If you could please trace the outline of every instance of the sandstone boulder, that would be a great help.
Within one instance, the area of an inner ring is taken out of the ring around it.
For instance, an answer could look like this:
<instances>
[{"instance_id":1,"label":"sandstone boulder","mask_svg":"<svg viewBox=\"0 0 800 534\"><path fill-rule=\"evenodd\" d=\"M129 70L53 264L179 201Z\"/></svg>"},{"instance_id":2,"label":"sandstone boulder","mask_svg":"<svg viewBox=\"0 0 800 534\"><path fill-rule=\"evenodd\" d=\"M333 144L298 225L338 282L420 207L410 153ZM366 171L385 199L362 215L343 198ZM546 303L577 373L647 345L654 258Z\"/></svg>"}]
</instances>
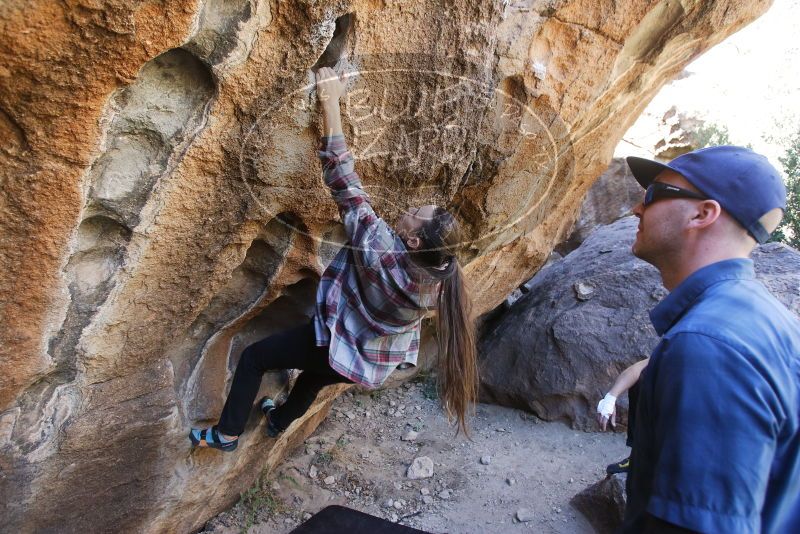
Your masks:
<instances>
[{"instance_id":1,"label":"sandstone boulder","mask_svg":"<svg viewBox=\"0 0 800 534\"><path fill-rule=\"evenodd\" d=\"M310 68L333 65L347 78L351 94L343 103L345 129L377 211L392 221L410 205L437 202L456 210L468 232L467 274L475 287L478 312L486 312L532 275L571 226L583 196L610 158L617 141L661 86L697 56L758 16L770 5L756 0L683 3L646 0L603 2L580 0L490 2L229 0L61 2L4 2L0 8L0 163L2 167L0 283L0 501L6 504L3 528L12 531L108 532L189 532L236 499L264 469L270 470L325 414L337 388L324 392L310 412L275 443L264 440L255 415L235 455L189 450L188 427L217 418L242 347L255 339L307 319L318 277L343 240L338 215L322 182L314 148L320 131ZM285 388L285 376L267 379L265 393Z\"/></svg>"},{"instance_id":2,"label":"sandstone boulder","mask_svg":"<svg viewBox=\"0 0 800 534\"><path fill-rule=\"evenodd\" d=\"M668 161L688 152L701 148L702 142L698 135L699 130L704 126L704 121L678 111L673 105L662 117L659 125L665 133L664 137L655 144L654 149L656 157L662 160Z\"/></svg>"},{"instance_id":3,"label":"sandstone boulder","mask_svg":"<svg viewBox=\"0 0 800 534\"><path fill-rule=\"evenodd\" d=\"M582 203L578 218L567 239L555 248L558 253L565 255L577 248L591 233L596 227L609 224L631 213L633 207L642 200L644 191L633 176L624 158L614 158L606 169L588 191Z\"/></svg>"},{"instance_id":4,"label":"sandstone boulder","mask_svg":"<svg viewBox=\"0 0 800 534\"><path fill-rule=\"evenodd\" d=\"M490 326L481 343L481 398L486 401L525 409L544 419L569 421L576 429L597 430L594 419L596 405L622 370L636 361L648 356L658 340L647 313L667 293L655 268L633 256L630 250L639 220L632 216L599 228L575 251L540 271L528 285L530 290ZM754 254L757 276L773 294L795 313L800 313L800 252L781 244L771 243L757 248ZM618 420L626 420L626 404L624 400L620 403Z\"/></svg>"}]
</instances>

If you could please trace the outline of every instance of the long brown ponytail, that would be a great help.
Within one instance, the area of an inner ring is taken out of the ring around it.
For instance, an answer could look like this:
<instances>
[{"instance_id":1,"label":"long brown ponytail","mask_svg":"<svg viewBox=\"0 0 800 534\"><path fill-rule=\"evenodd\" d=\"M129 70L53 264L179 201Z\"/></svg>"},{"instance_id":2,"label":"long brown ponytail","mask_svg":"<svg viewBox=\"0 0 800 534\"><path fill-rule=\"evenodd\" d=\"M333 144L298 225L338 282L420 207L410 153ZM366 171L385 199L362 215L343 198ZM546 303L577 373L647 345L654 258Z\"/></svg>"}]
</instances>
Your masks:
<instances>
[{"instance_id":1,"label":"long brown ponytail","mask_svg":"<svg viewBox=\"0 0 800 534\"><path fill-rule=\"evenodd\" d=\"M468 435L466 420L467 413L476 401L478 388L478 373L474 318L472 312L472 304L456 254L461 238L460 228L455 218L443 208L437 206L431 219L424 224L419 233L422 243L420 249L412 253L416 262L425 267L430 274L441 281L437 302L437 335L439 388L443 407L448 417L457 421L458 429Z\"/></svg>"}]
</instances>

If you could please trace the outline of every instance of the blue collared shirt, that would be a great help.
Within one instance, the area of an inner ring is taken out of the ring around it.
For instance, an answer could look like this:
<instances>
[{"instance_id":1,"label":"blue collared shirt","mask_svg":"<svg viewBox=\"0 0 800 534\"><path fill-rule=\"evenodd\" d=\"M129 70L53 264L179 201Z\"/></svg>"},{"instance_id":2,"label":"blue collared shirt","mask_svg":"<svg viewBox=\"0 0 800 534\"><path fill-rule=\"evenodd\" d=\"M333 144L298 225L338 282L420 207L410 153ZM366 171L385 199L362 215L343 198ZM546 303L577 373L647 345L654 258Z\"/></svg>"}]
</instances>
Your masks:
<instances>
[{"instance_id":1,"label":"blue collared shirt","mask_svg":"<svg viewBox=\"0 0 800 534\"><path fill-rule=\"evenodd\" d=\"M641 532L647 513L674 524L700 532L740 533L759 532L771 533L800 532L800 322L755 279L752 260L736 259L715 263L694 272L651 311L651 321L661 338L641 379L639 403L634 431L624 532Z\"/></svg>"}]
</instances>

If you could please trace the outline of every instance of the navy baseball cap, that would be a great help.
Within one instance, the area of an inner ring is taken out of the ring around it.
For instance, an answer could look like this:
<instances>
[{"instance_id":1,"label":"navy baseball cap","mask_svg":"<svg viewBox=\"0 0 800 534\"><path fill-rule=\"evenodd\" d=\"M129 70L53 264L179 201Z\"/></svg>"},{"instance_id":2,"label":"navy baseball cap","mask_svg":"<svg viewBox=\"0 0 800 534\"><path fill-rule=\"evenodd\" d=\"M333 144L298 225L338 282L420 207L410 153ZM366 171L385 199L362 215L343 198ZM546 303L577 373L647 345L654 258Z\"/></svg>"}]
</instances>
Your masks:
<instances>
[{"instance_id":1,"label":"navy baseball cap","mask_svg":"<svg viewBox=\"0 0 800 534\"><path fill-rule=\"evenodd\" d=\"M765 243L771 235L758 220L774 208L786 209L786 190L781 176L765 157L746 148L734 146L715 146L701 149L681 155L666 164L638 157L627 157L626 161L638 183L645 189L650 185L659 173L665 170L671 170L679 174L706 196L716 201L760 243Z\"/></svg>"}]
</instances>

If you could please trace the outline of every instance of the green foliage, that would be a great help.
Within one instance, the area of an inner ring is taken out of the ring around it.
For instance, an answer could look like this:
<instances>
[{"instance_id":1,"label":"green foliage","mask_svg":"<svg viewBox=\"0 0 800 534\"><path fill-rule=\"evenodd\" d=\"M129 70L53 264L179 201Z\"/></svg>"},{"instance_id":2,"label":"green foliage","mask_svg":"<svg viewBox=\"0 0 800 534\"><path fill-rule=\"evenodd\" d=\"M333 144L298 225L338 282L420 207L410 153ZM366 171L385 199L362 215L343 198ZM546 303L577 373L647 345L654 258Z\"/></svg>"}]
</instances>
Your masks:
<instances>
[{"instance_id":1,"label":"green foliage","mask_svg":"<svg viewBox=\"0 0 800 534\"><path fill-rule=\"evenodd\" d=\"M732 144L727 126L708 122L704 122L694 133L698 144L698 148L702 148L711 146L728 145Z\"/></svg>"},{"instance_id":2,"label":"green foliage","mask_svg":"<svg viewBox=\"0 0 800 534\"><path fill-rule=\"evenodd\" d=\"M334 458L333 454L329 451L321 451L316 454L314 459L313 464L321 466L325 466L330 464L333 462Z\"/></svg>"},{"instance_id":3,"label":"green foliage","mask_svg":"<svg viewBox=\"0 0 800 534\"><path fill-rule=\"evenodd\" d=\"M295 488L299 490L303 488L302 487L300 483L293 477L290 475L282 474L278 477L280 481L286 481L291 483Z\"/></svg>"},{"instance_id":4,"label":"green foliage","mask_svg":"<svg viewBox=\"0 0 800 534\"><path fill-rule=\"evenodd\" d=\"M421 385L423 395L426 399L433 400L438 400L439 398L438 381L435 373L430 371L419 371L413 380Z\"/></svg>"},{"instance_id":5,"label":"green foliage","mask_svg":"<svg viewBox=\"0 0 800 534\"><path fill-rule=\"evenodd\" d=\"M797 132L789 138L787 146L783 156L779 158L786 175L787 201L787 208L782 221L780 225L773 235L770 241L779 241L800 250L800 127Z\"/></svg>"},{"instance_id":6,"label":"green foliage","mask_svg":"<svg viewBox=\"0 0 800 534\"><path fill-rule=\"evenodd\" d=\"M270 488L269 480L262 474L256 481L253 486L240 495L240 503L245 514L245 524L241 532L247 533L260 517L269 517L283 510L285 505L280 499L273 494Z\"/></svg>"},{"instance_id":7,"label":"green foliage","mask_svg":"<svg viewBox=\"0 0 800 534\"><path fill-rule=\"evenodd\" d=\"M433 400L439 400L439 391L437 379L434 375L429 375L427 379L423 383L422 393L426 399Z\"/></svg>"},{"instance_id":8,"label":"green foliage","mask_svg":"<svg viewBox=\"0 0 800 534\"><path fill-rule=\"evenodd\" d=\"M439 393L438 386L435 380L430 380L425 382L423 388L423 394L426 399L433 400L439 400Z\"/></svg>"},{"instance_id":9,"label":"green foliage","mask_svg":"<svg viewBox=\"0 0 800 534\"><path fill-rule=\"evenodd\" d=\"M317 452L312 463L322 467L327 466L335 462L342 461L344 456L344 452L349 442L342 434L337 440L333 446L326 451Z\"/></svg>"}]
</instances>

